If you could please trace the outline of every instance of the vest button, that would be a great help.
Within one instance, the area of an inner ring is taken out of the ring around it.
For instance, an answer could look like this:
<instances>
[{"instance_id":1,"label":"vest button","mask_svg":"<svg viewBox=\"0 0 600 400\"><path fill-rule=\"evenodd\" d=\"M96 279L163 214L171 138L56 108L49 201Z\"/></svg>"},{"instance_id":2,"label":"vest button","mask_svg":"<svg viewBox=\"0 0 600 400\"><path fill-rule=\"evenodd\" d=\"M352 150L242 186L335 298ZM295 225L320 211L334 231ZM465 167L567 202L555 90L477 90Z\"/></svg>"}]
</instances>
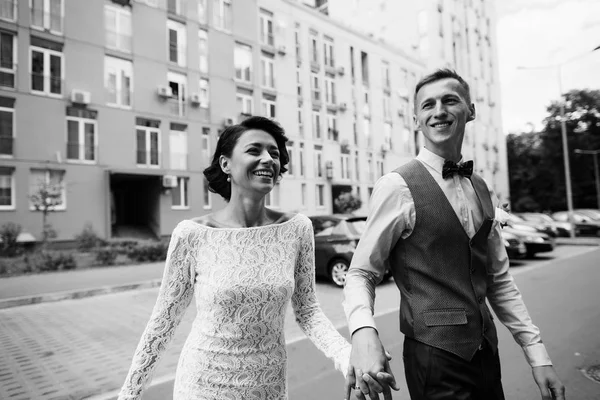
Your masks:
<instances>
[{"instance_id":1,"label":"vest button","mask_svg":"<svg viewBox=\"0 0 600 400\"><path fill-rule=\"evenodd\" d=\"M474 274L475 272L475 268L471 268L470 271L471 274Z\"/></svg>"},{"instance_id":2,"label":"vest button","mask_svg":"<svg viewBox=\"0 0 600 400\"><path fill-rule=\"evenodd\" d=\"M478 301L480 304L483 303L483 298L484 297L480 296L478 297Z\"/></svg>"}]
</instances>

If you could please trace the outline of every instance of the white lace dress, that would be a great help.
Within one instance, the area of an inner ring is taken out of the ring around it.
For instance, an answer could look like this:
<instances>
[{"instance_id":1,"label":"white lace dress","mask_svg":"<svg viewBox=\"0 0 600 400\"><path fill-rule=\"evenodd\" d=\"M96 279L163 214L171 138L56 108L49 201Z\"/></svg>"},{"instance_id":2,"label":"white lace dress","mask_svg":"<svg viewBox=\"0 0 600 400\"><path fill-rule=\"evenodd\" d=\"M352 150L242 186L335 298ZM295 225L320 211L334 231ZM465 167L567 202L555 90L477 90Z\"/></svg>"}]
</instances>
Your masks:
<instances>
[{"instance_id":1,"label":"white lace dress","mask_svg":"<svg viewBox=\"0 0 600 400\"><path fill-rule=\"evenodd\" d=\"M169 247L164 275L155 307L135 352L129 372L119 395L119 399L140 399L144 388L151 379L152 373L195 293L197 310L197 315L180 356L174 386L174 400L214 400L287 399L286 365L287 357L284 334L284 320L287 304L291 299L297 322L308 337L326 356L334 360L336 368L346 373L351 346L335 329L320 308L315 294L314 279L314 242L312 224L306 216L297 214L286 222L254 228L217 228L205 226L189 220L182 221L174 230Z\"/></svg>"}]
</instances>

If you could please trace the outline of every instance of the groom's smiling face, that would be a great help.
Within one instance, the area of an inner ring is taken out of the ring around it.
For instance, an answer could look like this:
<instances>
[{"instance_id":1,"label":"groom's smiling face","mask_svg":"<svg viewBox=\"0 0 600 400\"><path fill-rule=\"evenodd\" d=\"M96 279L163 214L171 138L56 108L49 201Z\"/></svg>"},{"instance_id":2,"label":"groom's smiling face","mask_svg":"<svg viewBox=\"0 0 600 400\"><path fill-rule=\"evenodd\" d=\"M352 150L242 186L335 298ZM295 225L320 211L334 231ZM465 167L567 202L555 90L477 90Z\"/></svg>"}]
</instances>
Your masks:
<instances>
[{"instance_id":1,"label":"groom's smiling face","mask_svg":"<svg viewBox=\"0 0 600 400\"><path fill-rule=\"evenodd\" d=\"M458 81L452 78L446 78L423 85L417 94L415 104L415 121L418 129L422 131L425 137L426 145L440 146L449 141L453 143L462 142L466 124L475 118L475 112L474 105L470 103L468 94Z\"/></svg>"}]
</instances>

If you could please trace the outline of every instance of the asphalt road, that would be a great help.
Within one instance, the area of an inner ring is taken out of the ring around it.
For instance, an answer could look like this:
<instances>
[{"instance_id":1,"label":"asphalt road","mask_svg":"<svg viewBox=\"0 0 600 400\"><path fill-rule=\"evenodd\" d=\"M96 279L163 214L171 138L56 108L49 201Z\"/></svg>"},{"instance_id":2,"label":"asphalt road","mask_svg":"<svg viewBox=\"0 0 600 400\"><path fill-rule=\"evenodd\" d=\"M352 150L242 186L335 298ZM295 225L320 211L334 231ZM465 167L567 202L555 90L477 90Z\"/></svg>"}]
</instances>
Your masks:
<instances>
[{"instance_id":1,"label":"asphalt road","mask_svg":"<svg viewBox=\"0 0 600 400\"><path fill-rule=\"evenodd\" d=\"M600 384L584 376L581 370L600 363L600 248L561 247L552 253L530 260L514 263L512 272L524 298L534 322L542 330L542 336L559 374L567 388L567 399L572 400L600 400ZM288 336L289 366L288 375L290 400L323 399L340 399L344 398L342 377L325 357L307 340L292 332ZM402 336L398 331L398 292L391 280L378 288L376 305L377 323L385 346L393 354L392 368L402 389L394 394L395 400L409 400L408 392L404 383L404 372L402 364ZM540 395L521 350L503 326L498 326L504 386L507 399L516 400L540 399ZM339 303L340 295L339 290L326 284L318 284L319 297L328 316L347 338L347 331ZM145 400L171 399L172 387L171 377L164 377L154 383L145 396Z\"/></svg>"}]
</instances>

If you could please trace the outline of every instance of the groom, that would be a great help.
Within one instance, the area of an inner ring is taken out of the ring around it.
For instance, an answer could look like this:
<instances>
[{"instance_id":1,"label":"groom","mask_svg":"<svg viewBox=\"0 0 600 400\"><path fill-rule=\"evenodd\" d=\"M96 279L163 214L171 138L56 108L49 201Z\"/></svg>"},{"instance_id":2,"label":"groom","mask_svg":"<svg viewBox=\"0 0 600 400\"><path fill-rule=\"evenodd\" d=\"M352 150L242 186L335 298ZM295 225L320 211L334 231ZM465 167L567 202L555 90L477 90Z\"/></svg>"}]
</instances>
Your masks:
<instances>
[{"instance_id":1,"label":"groom","mask_svg":"<svg viewBox=\"0 0 600 400\"><path fill-rule=\"evenodd\" d=\"M481 177L473 173L472 161L462 162L461 150L466 124L475 119L475 108L471 102L469 86L455 71L443 69L425 77L417 84L415 96L415 121L425 138L425 145L416 159L385 175L376 184L372 195L367 225L353 257L346 281L344 306L352 339L352 350L346 388L348 400L351 390L358 399L392 398L390 388L398 390L375 325L373 314L375 287L389 264L401 294L400 329L405 337L403 355L407 385L412 400L503 400L497 333L486 299L500 320L510 331L523 350L543 399L564 399L564 387L557 376L541 339L539 329L533 324L509 270L509 262L500 233L500 223L494 219L497 200Z\"/></svg>"}]
</instances>

